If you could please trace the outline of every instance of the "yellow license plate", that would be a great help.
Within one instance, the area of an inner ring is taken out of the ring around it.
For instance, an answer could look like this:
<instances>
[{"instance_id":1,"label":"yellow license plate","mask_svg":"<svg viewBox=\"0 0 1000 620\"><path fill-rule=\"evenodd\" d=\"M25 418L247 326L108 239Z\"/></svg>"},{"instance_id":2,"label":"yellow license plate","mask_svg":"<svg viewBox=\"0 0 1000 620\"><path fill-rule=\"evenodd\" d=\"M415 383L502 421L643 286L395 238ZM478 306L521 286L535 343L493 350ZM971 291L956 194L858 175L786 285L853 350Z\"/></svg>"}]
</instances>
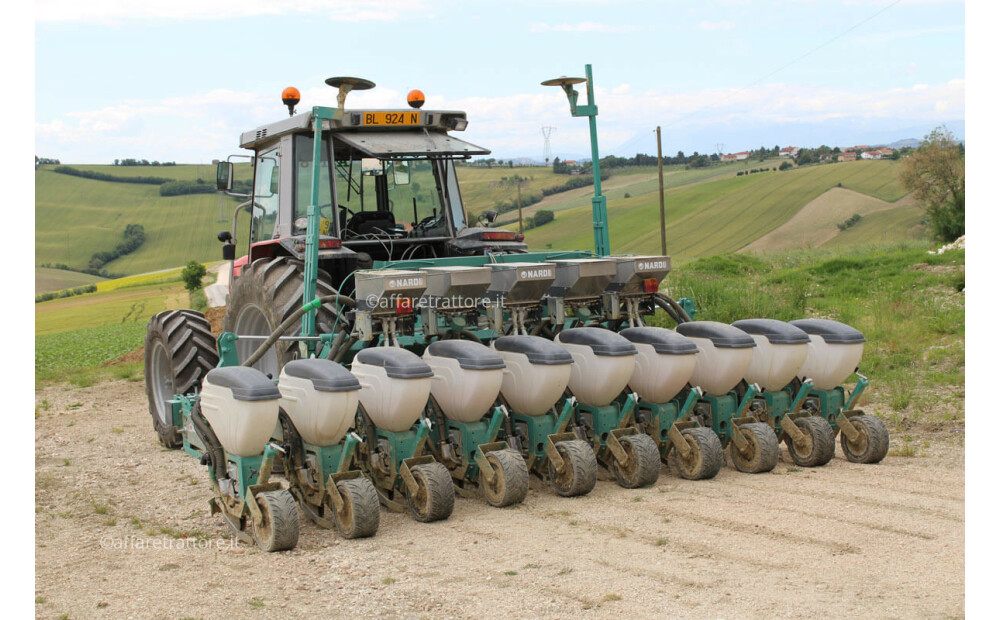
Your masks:
<instances>
[{"instance_id":1,"label":"yellow license plate","mask_svg":"<svg viewBox=\"0 0 1000 620\"><path fill-rule=\"evenodd\" d=\"M408 112L364 112L362 116L363 120L363 125L370 126L382 126L419 125L420 121L420 113L416 111Z\"/></svg>"}]
</instances>

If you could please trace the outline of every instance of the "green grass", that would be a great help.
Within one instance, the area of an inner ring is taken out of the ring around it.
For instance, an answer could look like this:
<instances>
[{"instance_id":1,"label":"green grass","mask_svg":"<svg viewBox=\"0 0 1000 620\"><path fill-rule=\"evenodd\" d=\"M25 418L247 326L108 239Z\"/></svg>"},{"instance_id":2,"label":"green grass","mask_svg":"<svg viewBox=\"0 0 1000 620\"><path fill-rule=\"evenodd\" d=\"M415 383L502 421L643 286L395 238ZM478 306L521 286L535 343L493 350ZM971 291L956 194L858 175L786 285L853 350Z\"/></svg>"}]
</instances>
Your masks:
<instances>
[{"instance_id":1,"label":"green grass","mask_svg":"<svg viewBox=\"0 0 1000 620\"><path fill-rule=\"evenodd\" d=\"M936 422L964 416L964 410L939 407L954 394L964 394L965 295L957 291L964 286L964 250L954 250L941 255L927 254L929 244L912 242L892 245L794 251L771 255L728 254L699 259L675 269L665 282L671 296L695 299L699 312L695 318L729 323L739 319L757 317L790 320L806 317L832 318L858 328L867 339L861 371L871 379L874 397L912 420ZM658 324L669 325L664 316Z\"/></svg>"}]
</instances>

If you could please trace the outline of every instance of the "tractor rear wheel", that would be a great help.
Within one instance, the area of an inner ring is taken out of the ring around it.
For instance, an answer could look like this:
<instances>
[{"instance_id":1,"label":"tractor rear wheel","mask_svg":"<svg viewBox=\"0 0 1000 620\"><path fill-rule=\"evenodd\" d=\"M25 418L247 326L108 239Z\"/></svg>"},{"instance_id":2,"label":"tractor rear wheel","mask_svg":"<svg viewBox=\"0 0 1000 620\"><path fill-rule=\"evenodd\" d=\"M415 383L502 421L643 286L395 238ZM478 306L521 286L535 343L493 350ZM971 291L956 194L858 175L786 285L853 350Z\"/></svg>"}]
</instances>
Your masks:
<instances>
[{"instance_id":1,"label":"tractor rear wheel","mask_svg":"<svg viewBox=\"0 0 1000 620\"><path fill-rule=\"evenodd\" d=\"M672 445L669 459L671 464L683 478L690 480L700 480L714 478L720 470L724 459L722 447L718 437L710 428L702 427L687 428L681 431L690 449L688 457L684 457L676 447Z\"/></svg>"},{"instance_id":2,"label":"tractor rear wheel","mask_svg":"<svg viewBox=\"0 0 1000 620\"><path fill-rule=\"evenodd\" d=\"M199 387L206 374L218 364L219 359L215 346L215 339L203 314L193 310L171 310L156 314L148 322L144 345L145 379L148 406L159 441L167 448L176 449L182 446L182 439L173 423L173 407L168 401L178 394L189 394Z\"/></svg>"},{"instance_id":3,"label":"tractor rear wheel","mask_svg":"<svg viewBox=\"0 0 1000 620\"><path fill-rule=\"evenodd\" d=\"M880 418L870 415L859 415L849 418L850 422L859 433L857 441L852 443L841 430L841 445L845 458L849 461L855 463L872 464L880 462L886 456L889 446L889 433L884 423Z\"/></svg>"},{"instance_id":4,"label":"tractor rear wheel","mask_svg":"<svg viewBox=\"0 0 1000 620\"><path fill-rule=\"evenodd\" d=\"M223 325L223 331L235 333L239 336L270 336L285 319L303 305L304 267L302 262L286 256L272 259L261 259L244 268L244 272L233 284ZM279 341L253 366L275 379L286 362L299 358L299 351L296 341ZM333 332L338 311L336 304L328 303L318 309L316 317L317 334ZM241 363L250 357L263 342L259 339L243 339L236 342L237 356ZM316 297L336 294L325 272L320 272L316 286ZM294 336L300 333L301 323L294 323L283 336Z\"/></svg>"},{"instance_id":5,"label":"tractor rear wheel","mask_svg":"<svg viewBox=\"0 0 1000 620\"><path fill-rule=\"evenodd\" d=\"M835 446L835 434L831 426L824 419L817 416L809 416L795 419L793 423L803 431L805 438L804 445L800 447L795 444L791 437L786 435L785 441L790 455L795 464L802 467L815 467L827 464L833 458ZM783 423L792 423L792 421L786 418Z\"/></svg>"},{"instance_id":6,"label":"tractor rear wheel","mask_svg":"<svg viewBox=\"0 0 1000 620\"><path fill-rule=\"evenodd\" d=\"M337 528L343 537L349 539L369 537L374 535L379 527L380 517L380 502L376 491L369 478L363 477L343 480L335 484L344 501L344 509L340 512L334 511Z\"/></svg>"},{"instance_id":7,"label":"tractor rear wheel","mask_svg":"<svg viewBox=\"0 0 1000 620\"><path fill-rule=\"evenodd\" d=\"M256 494L256 500L262 516L261 523L254 523L253 536L258 546L265 552L270 552L288 550L294 548L298 542L299 532L299 519L298 506L293 496L286 489Z\"/></svg>"},{"instance_id":8,"label":"tractor rear wheel","mask_svg":"<svg viewBox=\"0 0 1000 620\"><path fill-rule=\"evenodd\" d=\"M775 432L766 424L757 422L741 425L735 432L741 432L748 443L746 453L741 452L734 441L730 443L730 454L734 467L739 471L745 473L764 473L772 471L777 464L779 452L779 446Z\"/></svg>"},{"instance_id":9,"label":"tractor rear wheel","mask_svg":"<svg viewBox=\"0 0 1000 620\"><path fill-rule=\"evenodd\" d=\"M564 469L562 473L557 472L551 458L547 461L549 480L553 487L560 496L567 497L583 496L593 490L597 479L597 460L593 449L588 443L581 440L567 440L556 442L555 447L564 462Z\"/></svg>"},{"instance_id":10,"label":"tractor rear wheel","mask_svg":"<svg viewBox=\"0 0 1000 620\"><path fill-rule=\"evenodd\" d=\"M495 476L493 484L487 483L480 469L480 487L487 502L493 507L505 507L522 502L527 495L529 483L529 477L526 463L520 454L511 450L498 450L489 452L485 455L488 462L493 468Z\"/></svg>"},{"instance_id":11,"label":"tractor rear wheel","mask_svg":"<svg viewBox=\"0 0 1000 620\"><path fill-rule=\"evenodd\" d=\"M645 434L636 434L622 437L620 442L628 458L627 464L623 465L615 458L611 464L611 468L618 484L624 488L639 488L651 485L657 481L661 467L658 448L652 438Z\"/></svg>"},{"instance_id":12,"label":"tractor rear wheel","mask_svg":"<svg viewBox=\"0 0 1000 620\"><path fill-rule=\"evenodd\" d=\"M451 515L454 506L455 492L450 473L446 467L440 463L435 462L420 465L416 465L411 468L411 472L418 485L418 490L416 494L411 494L408 488L406 493L409 506L412 515L417 521L426 523L446 519Z\"/></svg>"}]
</instances>

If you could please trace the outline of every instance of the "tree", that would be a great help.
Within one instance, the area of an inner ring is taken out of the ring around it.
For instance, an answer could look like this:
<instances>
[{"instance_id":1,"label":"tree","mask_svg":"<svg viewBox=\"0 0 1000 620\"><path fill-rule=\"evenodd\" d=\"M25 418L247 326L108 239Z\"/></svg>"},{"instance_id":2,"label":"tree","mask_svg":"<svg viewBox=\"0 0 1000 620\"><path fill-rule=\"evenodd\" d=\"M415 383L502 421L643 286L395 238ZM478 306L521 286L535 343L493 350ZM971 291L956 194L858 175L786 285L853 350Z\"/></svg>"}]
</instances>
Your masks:
<instances>
[{"instance_id":1,"label":"tree","mask_svg":"<svg viewBox=\"0 0 1000 620\"><path fill-rule=\"evenodd\" d=\"M181 272L181 277L185 284L185 287L188 291L193 292L201 288L201 280L206 274L206 269L204 265L192 260L187 265Z\"/></svg>"},{"instance_id":2,"label":"tree","mask_svg":"<svg viewBox=\"0 0 1000 620\"><path fill-rule=\"evenodd\" d=\"M903 160L900 172L900 180L905 189L913 193L917 199L925 204L930 228L934 237L943 241L952 241L964 234L965 180L965 159L963 146L955 140L951 132L942 126L935 129L925 137L920 146L913 154Z\"/></svg>"}]
</instances>

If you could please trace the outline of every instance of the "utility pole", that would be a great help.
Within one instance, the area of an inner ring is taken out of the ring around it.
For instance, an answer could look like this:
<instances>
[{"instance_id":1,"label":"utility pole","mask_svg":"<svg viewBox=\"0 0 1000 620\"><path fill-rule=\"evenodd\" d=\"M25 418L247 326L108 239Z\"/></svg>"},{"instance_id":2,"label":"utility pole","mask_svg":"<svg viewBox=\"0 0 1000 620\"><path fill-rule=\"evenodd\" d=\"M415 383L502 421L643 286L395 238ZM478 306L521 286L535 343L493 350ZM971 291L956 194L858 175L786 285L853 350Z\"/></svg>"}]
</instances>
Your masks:
<instances>
[{"instance_id":1,"label":"utility pole","mask_svg":"<svg viewBox=\"0 0 1000 620\"><path fill-rule=\"evenodd\" d=\"M666 233L665 210L663 170L661 135L661 129L658 125L656 129L657 143L658 165L659 189L660 225L661 251L661 255L666 255Z\"/></svg>"},{"instance_id":2,"label":"utility pole","mask_svg":"<svg viewBox=\"0 0 1000 620\"><path fill-rule=\"evenodd\" d=\"M523 220L522 213L521 190L521 182L519 179L517 183L518 215L519 233L523 234Z\"/></svg>"}]
</instances>

